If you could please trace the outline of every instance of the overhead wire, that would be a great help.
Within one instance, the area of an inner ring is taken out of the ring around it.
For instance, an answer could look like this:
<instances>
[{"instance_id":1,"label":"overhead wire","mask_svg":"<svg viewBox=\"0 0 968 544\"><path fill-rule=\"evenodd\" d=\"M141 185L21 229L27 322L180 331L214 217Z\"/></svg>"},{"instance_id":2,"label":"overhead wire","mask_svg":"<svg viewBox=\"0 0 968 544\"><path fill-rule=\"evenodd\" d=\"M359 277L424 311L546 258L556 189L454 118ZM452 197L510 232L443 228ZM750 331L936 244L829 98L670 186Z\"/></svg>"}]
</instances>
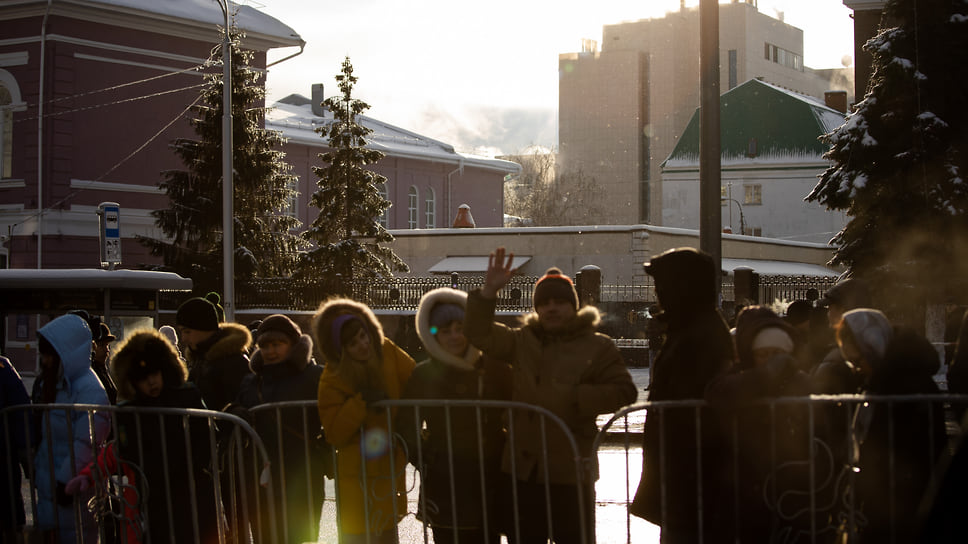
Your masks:
<instances>
[{"instance_id":1,"label":"overhead wire","mask_svg":"<svg viewBox=\"0 0 968 544\"><path fill-rule=\"evenodd\" d=\"M202 96L200 93L193 101L153 135L145 141L134 150L92 181L97 182L102 180L146 147L186 114L201 100ZM80 187L71 192L61 199L54 203L34 213L23 218L20 222L10 225L11 229L23 224L52 210L89 188L87 187Z\"/></svg>"}]
</instances>

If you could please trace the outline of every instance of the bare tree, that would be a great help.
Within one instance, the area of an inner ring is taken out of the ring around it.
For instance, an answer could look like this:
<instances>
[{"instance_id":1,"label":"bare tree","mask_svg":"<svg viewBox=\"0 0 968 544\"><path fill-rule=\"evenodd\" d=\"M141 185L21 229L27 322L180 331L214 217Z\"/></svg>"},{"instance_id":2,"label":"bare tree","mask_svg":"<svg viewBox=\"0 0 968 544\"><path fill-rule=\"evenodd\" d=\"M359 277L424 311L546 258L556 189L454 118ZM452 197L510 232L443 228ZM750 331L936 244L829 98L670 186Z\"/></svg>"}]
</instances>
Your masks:
<instances>
[{"instance_id":1,"label":"bare tree","mask_svg":"<svg viewBox=\"0 0 968 544\"><path fill-rule=\"evenodd\" d=\"M557 165L557 153L534 151L505 158L519 163L522 167L521 175L505 183L505 213L515 218L511 224L538 226L563 226L587 224L587 216L601 214L602 196L601 187L594 178L587 176L581 170L561 172Z\"/></svg>"}]
</instances>

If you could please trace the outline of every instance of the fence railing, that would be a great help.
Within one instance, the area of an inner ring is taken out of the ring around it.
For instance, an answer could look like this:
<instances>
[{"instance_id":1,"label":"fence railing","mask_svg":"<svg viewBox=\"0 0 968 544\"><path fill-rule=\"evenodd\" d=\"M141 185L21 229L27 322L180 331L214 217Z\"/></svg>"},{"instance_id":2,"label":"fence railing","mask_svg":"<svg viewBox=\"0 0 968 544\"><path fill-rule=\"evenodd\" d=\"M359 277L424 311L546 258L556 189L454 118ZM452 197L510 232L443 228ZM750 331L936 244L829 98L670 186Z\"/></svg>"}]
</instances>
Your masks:
<instances>
[{"instance_id":1,"label":"fence railing","mask_svg":"<svg viewBox=\"0 0 968 544\"><path fill-rule=\"evenodd\" d=\"M923 528L916 506L944 476L940 471L962 432L953 415L968 407L968 395L912 395L887 397L839 396L781 398L728 408L695 401L640 403L599 418L600 430L595 438L575 436L566 423L540 407L501 401L397 400L375 404L386 421L390 439L381 441L363 428L357 437L333 450L313 440L314 400L263 405L250 410L252 423L230 414L200 410L57 405L12 407L0 411L4 459L2 478L0 523L16 520L17 496L24 502L25 519L0 527L5 533L74 530L72 542L92 542L113 526L119 543L137 541L146 531L172 542L234 542L251 538L258 542L337 541L344 508L352 508L354 497L344 493L386 476L374 468L378 457L399 455L411 463L381 489L407 496L406 507L382 511L370 499L360 504L365 520L390 519L402 543L425 542L430 531L448 531L464 542L467 518L488 535L555 532L564 521L587 529L570 534L574 542L658 542L658 525L671 532L692 526L698 543L729 534L738 542L829 542L835 534L850 540L912 542ZM109 448L97 445L94 431L44 437L61 415L83 426L100 417L111 417ZM41 434L33 455L19 455L17 431ZM86 469L93 486L71 495L64 486ZM537 422L524 442L513 426L522 411ZM52 452L68 447L65 464L37 465ZM644 467L649 478L640 505L632 506ZM530 456L537 462L531 473L515 463ZM561 494L560 482L579 483L574 494ZM543 502L538 515L519 515ZM212 519L204 518L208 502L215 508ZM76 463L82 456L94 460L88 467ZM46 516L44 508L51 508L61 515ZM631 514L644 512L651 523Z\"/></svg>"},{"instance_id":2,"label":"fence railing","mask_svg":"<svg viewBox=\"0 0 968 544\"><path fill-rule=\"evenodd\" d=\"M365 303L374 310L406 312L415 312L421 296L428 291L440 287L451 287L467 291L480 286L483 280L483 276L454 274L450 276L405 277L347 280L338 277L316 279L270 278L236 283L236 309L274 309L282 311L314 311L322 301L334 296L345 296ZM807 298L810 290L822 293L835 283L836 278L804 276L758 276L758 302L768 304ZM654 284L650 276L642 282L633 284L602 283L596 299L601 303L635 304L644 307L656 303ZM532 295L534 283L539 278L532 276L516 276L498 295L497 309L502 312L525 313L532 309ZM162 291L160 304L163 309L174 309L193 294ZM724 277L720 288L723 301L735 301L735 286L731 277Z\"/></svg>"}]
</instances>

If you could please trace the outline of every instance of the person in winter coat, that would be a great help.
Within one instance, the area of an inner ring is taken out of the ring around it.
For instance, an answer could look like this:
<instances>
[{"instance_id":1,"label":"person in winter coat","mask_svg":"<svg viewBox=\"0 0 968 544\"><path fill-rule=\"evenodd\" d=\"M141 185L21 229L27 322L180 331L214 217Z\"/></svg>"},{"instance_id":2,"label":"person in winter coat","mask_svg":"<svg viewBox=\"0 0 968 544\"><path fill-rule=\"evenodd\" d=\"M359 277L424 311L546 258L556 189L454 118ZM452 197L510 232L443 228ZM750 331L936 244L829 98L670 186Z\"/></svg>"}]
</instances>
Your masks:
<instances>
[{"instance_id":1,"label":"person in winter coat","mask_svg":"<svg viewBox=\"0 0 968 544\"><path fill-rule=\"evenodd\" d=\"M84 490L91 485L104 485L104 476L127 475L135 497L128 490L125 504L132 507L127 510L121 538L146 543L190 542L211 543L219 541L219 520L212 468L213 453L208 422L200 416L188 416L189 442L185 435L186 419L179 415L164 415L160 419L158 413L138 411L139 408L176 408L205 409L198 388L186 382L187 370L172 344L157 330L144 329L133 332L121 342L111 360L111 371L118 388L119 407L129 409L117 412L117 436L114 443L100 456L96 467L90 466L68 484L68 491Z\"/></svg>"},{"instance_id":2,"label":"person in winter coat","mask_svg":"<svg viewBox=\"0 0 968 544\"><path fill-rule=\"evenodd\" d=\"M185 355L189 370L188 380L197 385L208 409L221 410L236 398L243 378L250 373L247 354L252 342L251 334L246 327L235 323L221 323L216 307L205 298L192 298L183 303L177 310L176 321L180 336L186 347Z\"/></svg>"},{"instance_id":3,"label":"person in winter coat","mask_svg":"<svg viewBox=\"0 0 968 544\"><path fill-rule=\"evenodd\" d=\"M693 542L720 542L729 535L730 509L721 509L719 502L724 492L724 482L721 435L709 423L709 410L690 408L650 409L644 427L642 476L630 509L632 514L661 526L661 543ZM720 278L719 268L709 255L692 248L675 248L654 257L644 268L654 278L656 295L662 311L658 318L666 322L666 338L658 353L651 370L648 398L650 402L703 399L708 384L729 366L734 357L733 343L726 323L718 308L715 284ZM697 443L697 424L701 425L702 433Z\"/></svg>"},{"instance_id":4,"label":"person in winter coat","mask_svg":"<svg viewBox=\"0 0 968 544\"><path fill-rule=\"evenodd\" d=\"M93 543L97 537L97 527L83 497L77 501L65 492L65 484L94 459L96 450L107 435L110 427L110 414L106 411L90 413L84 410L53 409L41 413L37 418L40 440L35 456L35 479L33 483L37 494L37 527L51 539L65 543L74 542L79 538ZM69 314L55 318L37 331L41 370L34 390L38 393L33 404L79 404L108 405L108 399L104 389L91 367L92 335L87 322L80 316ZM77 526L74 519L79 519L81 525Z\"/></svg>"},{"instance_id":5,"label":"person in winter coat","mask_svg":"<svg viewBox=\"0 0 968 544\"><path fill-rule=\"evenodd\" d=\"M799 368L794 356L796 330L766 306L751 306L743 309L737 317L735 330L736 362L708 385L706 393L713 417L728 445L722 452L734 477L727 482L732 491L733 528L737 542L810 542L810 450L812 442L810 408L807 404L777 404L773 406L755 401L809 395L813 386L809 376ZM828 458L815 470L816 481L831 480L832 460Z\"/></svg>"},{"instance_id":6,"label":"person in winter coat","mask_svg":"<svg viewBox=\"0 0 968 544\"><path fill-rule=\"evenodd\" d=\"M8 460L4 467L0 467L0 542L14 542L25 523L25 511L21 488L22 477L21 466L26 467L29 449L28 432L30 425L30 412L26 410L22 411L13 410L0 415L0 456ZM11 407L30 405L30 398L25 386L17 370L7 358L0 356L0 410Z\"/></svg>"},{"instance_id":7,"label":"person in winter coat","mask_svg":"<svg viewBox=\"0 0 968 544\"><path fill-rule=\"evenodd\" d=\"M500 539L492 488L482 487L482 482L492 482L500 475L500 457L504 442L500 409L419 407L419 416L415 407L406 407L398 414L396 428L406 441L411 463L420 471L422 488L418 505L418 517L432 528L435 544L458 542L472 544L497 543ZM506 363L487 357L469 343L463 331L467 293L455 289L439 288L428 292L422 297L416 315L417 334L431 358L418 364L405 389L403 399L510 400L510 369Z\"/></svg>"},{"instance_id":8,"label":"person in winter coat","mask_svg":"<svg viewBox=\"0 0 968 544\"><path fill-rule=\"evenodd\" d=\"M637 391L619 350L609 337L596 331L600 318L597 309L591 306L579 307L579 298L572 281L556 268L551 268L536 282L533 295L534 309L521 328L512 328L494 321L497 292L510 282L513 257L502 247L491 253L483 286L469 293L464 331L469 341L486 355L509 362L512 368L512 400L541 406L560 418L576 441L579 451L574 452L564 432L537 412L518 410L513 413L513 433L506 439L501 468L508 476L508 493L500 499L510 510L505 529L510 542L543 542L550 538L558 544L582 541L582 520L587 540L592 538L594 527L594 483L598 478L597 454L591 449L597 432L596 419L636 400ZM587 461L583 467L576 467L575 453ZM552 520L546 519L550 507ZM546 499L550 491L550 505Z\"/></svg>"},{"instance_id":9,"label":"person in winter coat","mask_svg":"<svg viewBox=\"0 0 968 544\"><path fill-rule=\"evenodd\" d=\"M272 468L271 479L272 498L264 494L257 503L260 509L250 514L257 542L271 543L272 512L276 530L276 540L279 544L315 541L319 534L319 524L325 493L324 487L325 465L331 462L332 450L325 442L317 409L300 407L288 407L276 409L261 409L246 414L265 445ZM243 380L238 398L234 404L248 411L264 404L316 399L323 368L312 361L313 343L310 336L302 333L300 327L287 316L275 313L262 321L256 331L257 348L252 355L250 365L253 372ZM254 510L259 485L252 485L249 491L249 506ZM249 478L249 484L256 484L255 478Z\"/></svg>"},{"instance_id":10,"label":"person in winter coat","mask_svg":"<svg viewBox=\"0 0 968 544\"><path fill-rule=\"evenodd\" d=\"M93 342L92 364L92 368L104 387L110 403L113 405L117 404L117 387L112 378L108 366L108 362L110 355L111 343L117 339L111 332L108 326L101 321L98 325L97 335Z\"/></svg>"},{"instance_id":11,"label":"person in winter coat","mask_svg":"<svg viewBox=\"0 0 968 544\"><path fill-rule=\"evenodd\" d=\"M939 403L872 400L857 406L853 417L851 464L857 471L854 481L854 494L859 513L860 543L900 542L916 542L917 536L916 513L940 455L946 446L943 406ZM863 392L873 395L937 394L939 390L932 377L940 368L938 353L924 337L909 329L893 327L885 316L877 310L862 308L846 312L836 332L838 343L845 359L855 367L863 382Z\"/></svg>"},{"instance_id":12,"label":"person in winter coat","mask_svg":"<svg viewBox=\"0 0 968 544\"><path fill-rule=\"evenodd\" d=\"M406 513L405 448L389 433L397 410L373 406L379 400L400 398L415 366L413 359L384 335L380 323L368 307L351 299L337 298L323 302L313 319L313 337L326 360L318 391L318 411L327 439L337 450L336 482L337 512L340 540L344 544L365 543L380 544L397 542L396 524Z\"/></svg>"}]
</instances>

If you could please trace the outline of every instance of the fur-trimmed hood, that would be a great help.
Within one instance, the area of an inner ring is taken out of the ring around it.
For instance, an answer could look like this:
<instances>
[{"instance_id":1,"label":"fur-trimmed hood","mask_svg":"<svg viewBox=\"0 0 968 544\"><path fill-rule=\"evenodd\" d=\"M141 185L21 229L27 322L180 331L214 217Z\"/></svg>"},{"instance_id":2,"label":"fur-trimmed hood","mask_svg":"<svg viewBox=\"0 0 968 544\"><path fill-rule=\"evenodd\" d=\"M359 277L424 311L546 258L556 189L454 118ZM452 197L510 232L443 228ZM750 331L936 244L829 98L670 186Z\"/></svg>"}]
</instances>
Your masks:
<instances>
[{"instance_id":1,"label":"fur-trimmed hood","mask_svg":"<svg viewBox=\"0 0 968 544\"><path fill-rule=\"evenodd\" d=\"M324 357L326 363L333 363L338 365L340 360L340 353L337 352L332 339L332 323L338 317L345 314L353 314L360 318L368 330L374 346L380 349L383 344L384 336L382 327L375 315L365 304L346 298L333 298L322 303L313 318L312 325L312 335L316 345Z\"/></svg>"},{"instance_id":2,"label":"fur-trimmed hood","mask_svg":"<svg viewBox=\"0 0 968 544\"><path fill-rule=\"evenodd\" d=\"M129 377L132 369L143 360L145 353L150 351L154 356L153 360L161 363L161 368L165 389L178 388L184 384L188 375L188 371L184 363L179 357L176 349L162 333L153 329L144 329L133 332L121 341L112 355L110 362L110 371L118 389L118 401L130 401L135 399L138 395L133 383Z\"/></svg>"},{"instance_id":3,"label":"fur-trimmed hood","mask_svg":"<svg viewBox=\"0 0 968 544\"><path fill-rule=\"evenodd\" d=\"M454 304L466 309L467 293L463 291L450 288L438 288L425 293L421 299L415 318L418 337L419 337L429 355L434 359L446 364L462 369L472 370L482 354L480 350L470 344L463 358L454 355L444 350L431 331L430 316L434 308L440 304Z\"/></svg>"},{"instance_id":4,"label":"fur-trimmed hood","mask_svg":"<svg viewBox=\"0 0 968 544\"><path fill-rule=\"evenodd\" d=\"M241 354L247 354L252 345L252 335L246 327L238 323L224 322L219 324L219 328L212 340L207 341L202 344L212 343L203 349L204 361L214 361ZM193 353L193 357L198 357Z\"/></svg>"},{"instance_id":5,"label":"fur-trimmed hood","mask_svg":"<svg viewBox=\"0 0 968 544\"><path fill-rule=\"evenodd\" d=\"M525 326L533 330L537 336L542 337L549 334L560 337L582 334L589 332L595 332L601 321L600 311L595 306L584 306L578 310L568 327L564 330L553 333L549 333L541 326L537 312L533 312L525 316L524 321Z\"/></svg>"},{"instance_id":6,"label":"fur-trimmed hood","mask_svg":"<svg viewBox=\"0 0 968 544\"><path fill-rule=\"evenodd\" d=\"M293 346L289 356L286 360L280 363L289 367L296 373L301 371L309 365L312 357L313 345L312 337L303 333ZM265 368L265 362L260 349L257 348L251 356L249 367L254 373L258 374Z\"/></svg>"}]
</instances>

